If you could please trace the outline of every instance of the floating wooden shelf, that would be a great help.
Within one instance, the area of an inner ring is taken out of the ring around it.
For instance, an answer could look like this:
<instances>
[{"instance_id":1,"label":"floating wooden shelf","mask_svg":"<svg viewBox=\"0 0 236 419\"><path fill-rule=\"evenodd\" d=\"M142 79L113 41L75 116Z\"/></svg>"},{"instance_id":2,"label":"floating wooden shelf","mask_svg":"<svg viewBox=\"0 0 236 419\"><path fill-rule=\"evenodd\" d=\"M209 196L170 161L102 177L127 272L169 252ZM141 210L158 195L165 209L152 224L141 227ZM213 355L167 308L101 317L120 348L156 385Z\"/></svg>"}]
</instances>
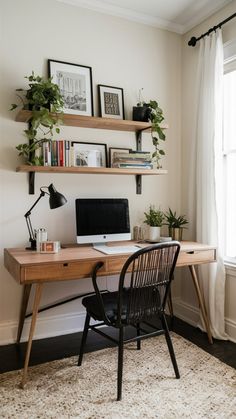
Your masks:
<instances>
[{"instance_id":1,"label":"floating wooden shelf","mask_svg":"<svg viewBox=\"0 0 236 419\"><path fill-rule=\"evenodd\" d=\"M41 173L86 174L126 175L136 175L136 191L139 195L141 192L141 175L162 175L167 174L167 170L157 169L126 169L97 167L70 167L48 166L38 166L22 165L16 168L17 172L29 172L29 193L34 195L34 181L36 172ZM137 150L141 150L141 136L142 132L150 132L151 128L151 123L145 122L126 120L118 120L110 118L106 118L87 116L64 114L62 116L62 124L64 125L77 127L124 131L135 132L136 134ZM16 116L16 122L28 122L33 112L26 110L20 110ZM167 129L169 125L162 124L162 129Z\"/></svg>"},{"instance_id":2,"label":"floating wooden shelf","mask_svg":"<svg viewBox=\"0 0 236 419\"><path fill-rule=\"evenodd\" d=\"M60 173L67 174L65 173L74 174L95 174L118 175L162 175L167 174L167 170L159 169L130 169L98 167L72 167L50 166L40 166L22 165L16 168L16 172L26 172L31 173L29 172L52 173Z\"/></svg>"},{"instance_id":3,"label":"floating wooden shelf","mask_svg":"<svg viewBox=\"0 0 236 419\"><path fill-rule=\"evenodd\" d=\"M126 120L118 120L110 118L106 118L86 116L66 114L63 114L62 117L63 125L78 127L91 128L102 129L123 131L138 132L144 130L150 131L151 124L149 122L145 122ZM16 122L28 122L29 118L30 118L33 112L25 110L20 110L16 116ZM165 124L161 125L165 129L169 127Z\"/></svg>"}]
</instances>

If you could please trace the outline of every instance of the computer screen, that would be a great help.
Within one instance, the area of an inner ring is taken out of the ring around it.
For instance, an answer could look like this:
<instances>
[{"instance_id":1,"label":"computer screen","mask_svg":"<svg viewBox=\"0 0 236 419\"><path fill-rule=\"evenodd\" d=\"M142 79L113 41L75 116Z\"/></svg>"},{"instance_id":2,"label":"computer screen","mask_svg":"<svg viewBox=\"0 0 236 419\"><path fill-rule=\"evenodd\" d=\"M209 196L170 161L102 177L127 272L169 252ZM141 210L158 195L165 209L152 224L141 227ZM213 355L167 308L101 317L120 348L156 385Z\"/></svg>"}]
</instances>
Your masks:
<instances>
[{"instance_id":1,"label":"computer screen","mask_svg":"<svg viewBox=\"0 0 236 419\"><path fill-rule=\"evenodd\" d=\"M77 239L77 243L81 244L86 243L90 243L94 244L99 243L104 243L114 241L131 240L128 199L117 198L109 199L111 198L96 199L76 199L76 219Z\"/></svg>"}]
</instances>

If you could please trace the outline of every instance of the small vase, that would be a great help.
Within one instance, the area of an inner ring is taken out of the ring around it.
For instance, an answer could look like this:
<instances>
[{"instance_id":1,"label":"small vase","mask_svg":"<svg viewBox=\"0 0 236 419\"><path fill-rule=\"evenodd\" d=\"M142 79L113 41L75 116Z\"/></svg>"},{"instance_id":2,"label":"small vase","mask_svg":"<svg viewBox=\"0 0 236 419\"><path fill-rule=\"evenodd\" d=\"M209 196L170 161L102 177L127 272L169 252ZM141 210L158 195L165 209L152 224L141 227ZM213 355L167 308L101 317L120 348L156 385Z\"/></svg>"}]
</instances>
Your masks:
<instances>
[{"instance_id":1,"label":"small vase","mask_svg":"<svg viewBox=\"0 0 236 419\"><path fill-rule=\"evenodd\" d=\"M172 240L182 241L183 232L183 228L181 227L179 228L169 228L169 236L172 237Z\"/></svg>"},{"instance_id":2,"label":"small vase","mask_svg":"<svg viewBox=\"0 0 236 419\"><path fill-rule=\"evenodd\" d=\"M151 111L149 107L145 106L137 106L133 107L133 120L136 121L148 122L150 118L150 115Z\"/></svg>"},{"instance_id":3,"label":"small vase","mask_svg":"<svg viewBox=\"0 0 236 419\"><path fill-rule=\"evenodd\" d=\"M158 227L150 226L149 229L149 240L153 242L158 242L160 239L160 227Z\"/></svg>"}]
</instances>

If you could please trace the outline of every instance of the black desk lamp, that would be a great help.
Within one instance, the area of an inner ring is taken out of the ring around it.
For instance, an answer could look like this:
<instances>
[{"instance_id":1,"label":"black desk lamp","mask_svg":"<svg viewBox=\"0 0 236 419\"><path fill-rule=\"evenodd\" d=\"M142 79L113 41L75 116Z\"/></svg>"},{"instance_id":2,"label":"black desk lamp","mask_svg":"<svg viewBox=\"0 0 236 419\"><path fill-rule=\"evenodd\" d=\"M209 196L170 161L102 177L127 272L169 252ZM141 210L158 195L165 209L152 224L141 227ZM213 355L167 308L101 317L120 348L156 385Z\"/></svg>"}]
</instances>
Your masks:
<instances>
[{"instance_id":1,"label":"black desk lamp","mask_svg":"<svg viewBox=\"0 0 236 419\"><path fill-rule=\"evenodd\" d=\"M60 193L56 190L53 184L50 184L48 187L44 186L40 188L40 195L33 205L32 206L26 213L24 216L25 218L29 233L29 242L31 243L31 247L30 247L26 249L32 250L36 250L36 239L35 234L33 230L30 217L32 209L34 208L39 201L45 194L49 195L49 205L51 209L54 209L63 205L67 202L66 198ZM43 190L44 188L48 189L48 192L47 192Z\"/></svg>"}]
</instances>

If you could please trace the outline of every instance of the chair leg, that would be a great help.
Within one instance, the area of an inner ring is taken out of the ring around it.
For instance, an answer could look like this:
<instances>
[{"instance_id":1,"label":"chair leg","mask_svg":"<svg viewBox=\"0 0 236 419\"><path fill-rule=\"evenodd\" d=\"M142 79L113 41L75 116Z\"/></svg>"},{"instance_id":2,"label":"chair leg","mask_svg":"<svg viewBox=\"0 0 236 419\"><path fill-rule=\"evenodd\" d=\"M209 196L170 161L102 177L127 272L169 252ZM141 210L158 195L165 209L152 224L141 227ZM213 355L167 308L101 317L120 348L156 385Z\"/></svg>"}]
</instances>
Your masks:
<instances>
[{"instance_id":1,"label":"chair leg","mask_svg":"<svg viewBox=\"0 0 236 419\"><path fill-rule=\"evenodd\" d=\"M137 336L140 336L140 323L137 323L136 329L137 331ZM137 340L137 350L140 350L141 348L141 340Z\"/></svg>"},{"instance_id":2,"label":"chair leg","mask_svg":"<svg viewBox=\"0 0 236 419\"><path fill-rule=\"evenodd\" d=\"M122 384L123 366L123 351L124 339L123 328L122 326L119 330L119 338L118 357L118 366L117 385L117 401L120 401L122 397Z\"/></svg>"},{"instance_id":3,"label":"chair leg","mask_svg":"<svg viewBox=\"0 0 236 419\"><path fill-rule=\"evenodd\" d=\"M169 331L168 326L164 312L161 316L161 318L162 326L165 331L165 336L171 359L173 366L175 372L176 378L180 378L180 376L179 372L175 355L174 350L171 339Z\"/></svg>"},{"instance_id":4,"label":"chair leg","mask_svg":"<svg viewBox=\"0 0 236 419\"><path fill-rule=\"evenodd\" d=\"M82 338L80 349L79 357L78 362L78 366L81 366L84 352L84 348L86 343L89 326L90 320L90 316L87 312L86 317L84 327Z\"/></svg>"}]
</instances>

